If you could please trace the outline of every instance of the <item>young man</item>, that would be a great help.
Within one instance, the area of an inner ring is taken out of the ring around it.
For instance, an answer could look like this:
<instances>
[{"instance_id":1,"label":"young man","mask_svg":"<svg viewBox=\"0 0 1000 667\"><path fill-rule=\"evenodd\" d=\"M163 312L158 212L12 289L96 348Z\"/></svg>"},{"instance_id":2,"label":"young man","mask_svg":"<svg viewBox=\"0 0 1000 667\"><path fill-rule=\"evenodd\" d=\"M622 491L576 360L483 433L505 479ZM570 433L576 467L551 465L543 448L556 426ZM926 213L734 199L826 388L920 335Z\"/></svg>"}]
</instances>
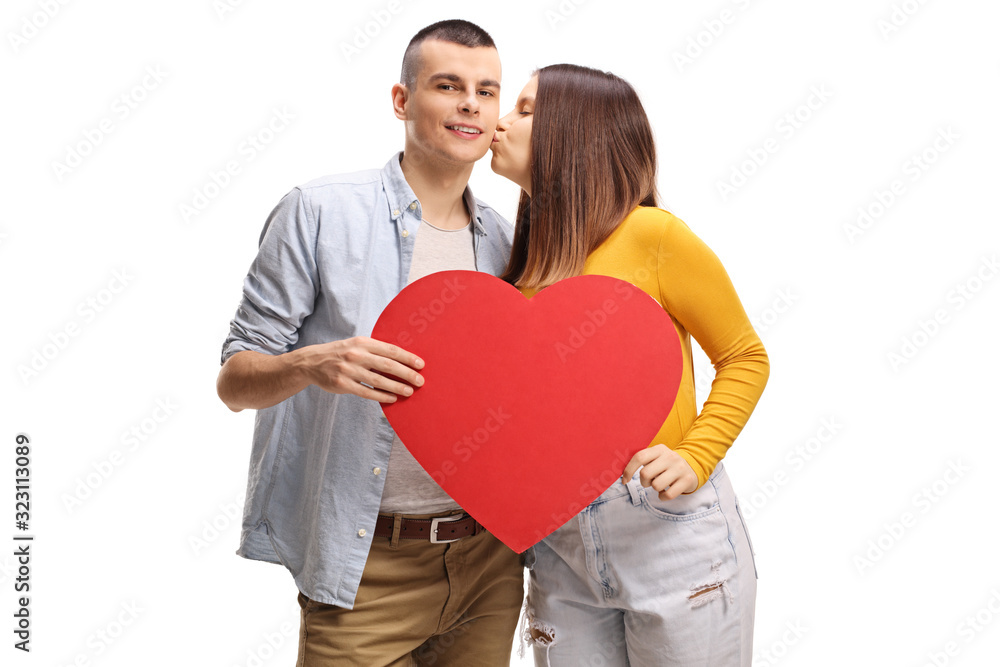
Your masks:
<instances>
[{"instance_id":1,"label":"young man","mask_svg":"<svg viewBox=\"0 0 1000 667\"><path fill-rule=\"evenodd\" d=\"M500 61L491 37L479 27L464 21L444 21L418 32L405 52L400 83L391 87L394 112L405 124L405 148L381 170L322 178L291 190L271 213L261 237L259 252L244 283L244 295L223 348L223 366L218 379L218 394L231 410L258 409L239 556L284 564L294 576L302 608L298 665L507 665L523 592L521 558L468 517L413 459L383 416L378 401L390 402L422 386L422 361L405 350L367 337L384 307L408 283L436 270L467 269L500 274L509 256L511 229L504 219L473 197L467 185L473 166L489 149L499 115Z\"/></svg>"}]
</instances>

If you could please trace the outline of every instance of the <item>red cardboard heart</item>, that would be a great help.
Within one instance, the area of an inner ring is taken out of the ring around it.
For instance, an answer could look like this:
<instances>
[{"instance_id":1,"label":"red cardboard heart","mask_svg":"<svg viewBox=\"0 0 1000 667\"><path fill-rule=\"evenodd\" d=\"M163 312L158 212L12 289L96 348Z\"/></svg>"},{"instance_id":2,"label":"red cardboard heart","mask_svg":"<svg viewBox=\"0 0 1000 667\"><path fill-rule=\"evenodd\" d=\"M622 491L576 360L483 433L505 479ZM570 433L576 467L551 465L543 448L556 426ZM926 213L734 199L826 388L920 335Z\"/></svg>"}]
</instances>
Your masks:
<instances>
[{"instance_id":1,"label":"red cardboard heart","mask_svg":"<svg viewBox=\"0 0 1000 667\"><path fill-rule=\"evenodd\" d=\"M414 457L454 500L508 546L520 553L565 523L619 478L631 455L650 444L673 406L682 373L681 346L669 315L654 299L629 283L606 276L588 275L562 280L527 300L516 288L486 273L447 270L413 281L384 309L371 337L396 344L423 358L425 384L410 396L382 406L388 420Z\"/></svg>"}]
</instances>

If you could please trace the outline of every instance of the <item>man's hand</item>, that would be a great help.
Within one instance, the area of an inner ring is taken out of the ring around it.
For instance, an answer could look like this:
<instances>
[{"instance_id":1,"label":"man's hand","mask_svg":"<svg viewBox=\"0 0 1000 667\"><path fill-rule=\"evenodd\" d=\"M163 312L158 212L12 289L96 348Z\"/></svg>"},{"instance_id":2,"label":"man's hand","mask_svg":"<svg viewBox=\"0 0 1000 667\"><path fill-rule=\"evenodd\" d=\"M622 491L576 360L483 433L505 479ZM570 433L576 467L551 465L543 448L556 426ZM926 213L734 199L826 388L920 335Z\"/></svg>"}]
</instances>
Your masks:
<instances>
[{"instance_id":1,"label":"man's hand","mask_svg":"<svg viewBox=\"0 0 1000 667\"><path fill-rule=\"evenodd\" d=\"M661 500L671 500L683 494L695 491L698 485L698 479L696 474L684 458L663 444L658 444L636 453L626 466L623 475L623 482L627 482L641 466L640 480L642 487L651 487L658 491Z\"/></svg>"},{"instance_id":2,"label":"man's hand","mask_svg":"<svg viewBox=\"0 0 1000 667\"><path fill-rule=\"evenodd\" d=\"M253 351L241 351L229 358L221 369L217 383L219 397L232 411L272 407L313 384L331 393L348 393L380 402L392 403L400 396L408 396L425 381L416 371L424 367L424 361L394 345L363 336L303 347L284 354L271 355Z\"/></svg>"},{"instance_id":3,"label":"man's hand","mask_svg":"<svg viewBox=\"0 0 1000 667\"><path fill-rule=\"evenodd\" d=\"M411 396L415 387L423 386L424 381L417 371L423 368L424 362L415 355L391 344L365 337L354 338L304 347L296 351L297 357L295 361L313 384L331 393L348 393L385 403L395 402L398 396Z\"/></svg>"}]
</instances>

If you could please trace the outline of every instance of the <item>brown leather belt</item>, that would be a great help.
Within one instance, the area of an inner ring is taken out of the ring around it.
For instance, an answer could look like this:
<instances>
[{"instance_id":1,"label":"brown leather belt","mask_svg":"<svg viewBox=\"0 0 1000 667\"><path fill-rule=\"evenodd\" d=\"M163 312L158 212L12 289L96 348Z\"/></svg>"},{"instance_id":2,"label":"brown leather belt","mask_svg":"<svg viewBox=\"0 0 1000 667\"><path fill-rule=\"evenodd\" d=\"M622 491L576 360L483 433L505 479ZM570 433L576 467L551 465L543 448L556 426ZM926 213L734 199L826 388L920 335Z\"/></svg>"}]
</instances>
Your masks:
<instances>
[{"instance_id":1,"label":"brown leather belt","mask_svg":"<svg viewBox=\"0 0 1000 667\"><path fill-rule=\"evenodd\" d=\"M477 535L486 529L468 514L457 514L455 515L425 519L401 518L399 538L404 539L417 539L428 540L432 543L443 543L452 542L467 536ZM393 532L394 516L378 515L373 536L391 538Z\"/></svg>"}]
</instances>

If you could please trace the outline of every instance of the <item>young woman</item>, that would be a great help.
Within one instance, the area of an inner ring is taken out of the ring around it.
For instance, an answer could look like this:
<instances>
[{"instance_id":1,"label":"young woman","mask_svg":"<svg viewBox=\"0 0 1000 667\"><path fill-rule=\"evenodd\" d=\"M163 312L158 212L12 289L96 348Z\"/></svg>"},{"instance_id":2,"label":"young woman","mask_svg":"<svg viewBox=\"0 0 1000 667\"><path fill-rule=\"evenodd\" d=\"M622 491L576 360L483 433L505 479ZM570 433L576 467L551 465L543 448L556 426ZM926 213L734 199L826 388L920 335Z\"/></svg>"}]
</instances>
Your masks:
<instances>
[{"instance_id":1,"label":"young woman","mask_svg":"<svg viewBox=\"0 0 1000 667\"><path fill-rule=\"evenodd\" d=\"M529 296L561 279L582 274L602 274L628 281L654 297L670 315L682 343L684 363L681 385L674 407L650 447L636 454L626 467L622 479L570 521L535 546L526 617L537 665L591 664L693 667L748 667L751 663L756 574L750 542L721 459L746 423L770 374L767 356L719 259L680 219L657 207L655 147L649 122L633 87L613 74L571 65L555 65L538 70L523 90L514 110L500 120L492 146L492 168L522 187L511 259L503 277ZM692 335L713 362L717 374L702 412L697 411L691 357Z\"/></svg>"}]
</instances>

